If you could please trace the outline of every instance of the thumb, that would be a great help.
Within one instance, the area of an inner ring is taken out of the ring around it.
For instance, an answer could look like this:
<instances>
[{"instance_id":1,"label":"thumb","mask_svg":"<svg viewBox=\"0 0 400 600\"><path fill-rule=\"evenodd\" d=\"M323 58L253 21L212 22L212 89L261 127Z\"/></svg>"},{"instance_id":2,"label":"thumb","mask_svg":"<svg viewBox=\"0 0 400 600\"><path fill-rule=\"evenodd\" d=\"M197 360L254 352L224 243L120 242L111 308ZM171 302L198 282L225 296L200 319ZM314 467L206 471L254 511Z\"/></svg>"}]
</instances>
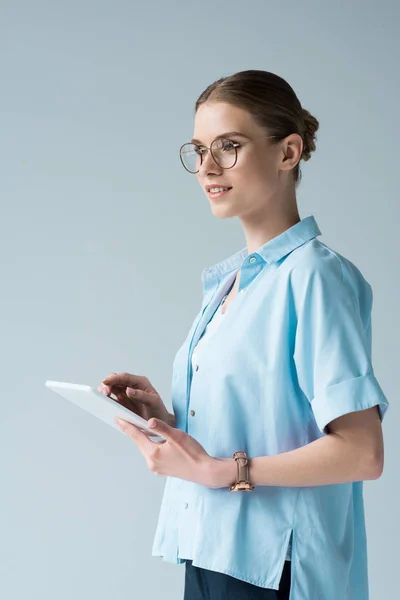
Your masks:
<instances>
[{"instance_id":1,"label":"thumb","mask_svg":"<svg viewBox=\"0 0 400 600\"><path fill-rule=\"evenodd\" d=\"M147 421L149 427L155 431L161 433L164 437L169 438L173 438L174 434L176 431L176 429L171 427L165 422L160 419L152 418Z\"/></svg>"}]
</instances>

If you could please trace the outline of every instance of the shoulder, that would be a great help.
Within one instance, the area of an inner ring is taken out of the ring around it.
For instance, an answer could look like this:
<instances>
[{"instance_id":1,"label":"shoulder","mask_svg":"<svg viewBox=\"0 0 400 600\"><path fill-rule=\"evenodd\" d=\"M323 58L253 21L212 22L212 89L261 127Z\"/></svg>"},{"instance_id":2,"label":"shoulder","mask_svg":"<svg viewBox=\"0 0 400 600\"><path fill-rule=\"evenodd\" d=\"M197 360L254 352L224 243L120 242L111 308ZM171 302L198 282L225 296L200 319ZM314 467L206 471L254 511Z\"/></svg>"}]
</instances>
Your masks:
<instances>
[{"instance_id":1,"label":"shoulder","mask_svg":"<svg viewBox=\"0 0 400 600\"><path fill-rule=\"evenodd\" d=\"M316 238L298 248L293 254L289 272L290 286L295 297L302 297L315 291L324 291L325 295L330 294L332 300L339 300L341 294L349 295L357 308L362 313L370 309L372 302L372 287L356 264L335 250L331 248Z\"/></svg>"}]
</instances>

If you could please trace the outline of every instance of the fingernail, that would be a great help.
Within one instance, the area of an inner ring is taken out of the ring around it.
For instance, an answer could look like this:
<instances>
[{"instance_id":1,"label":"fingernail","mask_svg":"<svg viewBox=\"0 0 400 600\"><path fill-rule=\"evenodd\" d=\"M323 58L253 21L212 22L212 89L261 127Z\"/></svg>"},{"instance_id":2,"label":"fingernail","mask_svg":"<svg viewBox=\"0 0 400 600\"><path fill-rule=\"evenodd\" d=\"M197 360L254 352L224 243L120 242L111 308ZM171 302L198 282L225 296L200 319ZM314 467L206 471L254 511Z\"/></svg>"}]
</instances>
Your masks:
<instances>
[{"instance_id":1,"label":"fingernail","mask_svg":"<svg viewBox=\"0 0 400 600\"><path fill-rule=\"evenodd\" d=\"M128 390L127 390L129 394L130 395L134 395L136 394L136 390L132 389L133 388L128 388Z\"/></svg>"}]
</instances>

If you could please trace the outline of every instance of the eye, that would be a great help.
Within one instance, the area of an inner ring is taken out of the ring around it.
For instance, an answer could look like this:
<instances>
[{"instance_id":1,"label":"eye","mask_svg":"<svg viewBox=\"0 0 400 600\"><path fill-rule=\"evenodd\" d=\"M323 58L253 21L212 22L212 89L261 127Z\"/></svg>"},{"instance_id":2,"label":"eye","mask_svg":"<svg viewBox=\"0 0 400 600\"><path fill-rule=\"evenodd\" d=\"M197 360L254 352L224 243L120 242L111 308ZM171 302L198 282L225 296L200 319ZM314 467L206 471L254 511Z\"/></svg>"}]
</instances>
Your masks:
<instances>
[{"instance_id":1,"label":"eye","mask_svg":"<svg viewBox=\"0 0 400 600\"><path fill-rule=\"evenodd\" d=\"M197 147L197 145L194 149L194 152L199 156L205 153L206 152L206 148L204 147Z\"/></svg>"},{"instance_id":2,"label":"eye","mask_svg":"<svg viewBox=\"0 0 400 600\"><path fill-rule=\"evenodd\" d=\"M237 149L241 147L239 143L232 140L225 139L220 141L220 148L225 152L234 152L236 147Z\"/></svg>"}]
</instances>

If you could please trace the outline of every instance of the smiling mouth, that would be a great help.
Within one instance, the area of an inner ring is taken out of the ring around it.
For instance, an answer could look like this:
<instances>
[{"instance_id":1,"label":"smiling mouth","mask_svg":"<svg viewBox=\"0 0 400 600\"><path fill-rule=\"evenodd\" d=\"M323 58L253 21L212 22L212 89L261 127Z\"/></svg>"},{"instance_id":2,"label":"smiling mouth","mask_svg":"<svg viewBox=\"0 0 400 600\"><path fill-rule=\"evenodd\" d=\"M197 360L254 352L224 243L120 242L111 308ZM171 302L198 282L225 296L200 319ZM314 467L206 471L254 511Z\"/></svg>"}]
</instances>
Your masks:
<instances>
[{"instance_id":1,"label":"smiling mouth","mask_svg":"<svg viewBox=\"0 0 400 600\"><path fill-rule=\"evenodd\" d=\"M228 188L228 189L221 191L217 192L213 192L209 191L207 192L210 197L214 199L227 194L232 188Z\"/></svg>"}]
</instances>

